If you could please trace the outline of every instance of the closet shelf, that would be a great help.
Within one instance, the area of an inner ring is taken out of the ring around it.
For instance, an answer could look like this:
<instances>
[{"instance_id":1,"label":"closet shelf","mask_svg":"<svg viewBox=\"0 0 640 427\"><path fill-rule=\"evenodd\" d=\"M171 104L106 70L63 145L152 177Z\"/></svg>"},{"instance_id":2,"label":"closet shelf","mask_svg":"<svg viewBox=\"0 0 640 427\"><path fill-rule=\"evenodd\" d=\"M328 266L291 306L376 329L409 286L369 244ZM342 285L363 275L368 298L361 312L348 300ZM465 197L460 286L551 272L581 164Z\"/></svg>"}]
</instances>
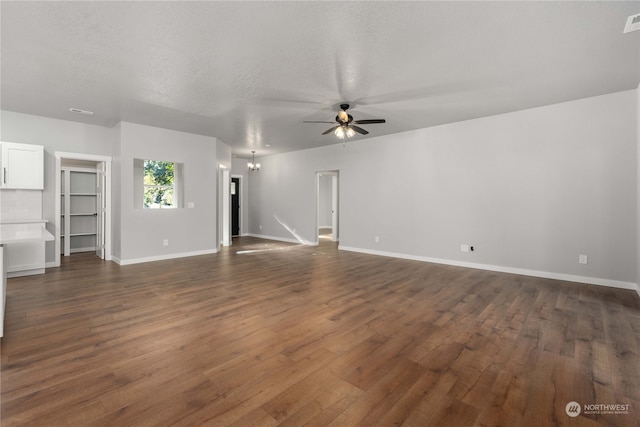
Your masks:
<instances>
[{"instance_id":1,"label":"closet shelf","mask_svg":"<svg viewBox=\"0 0 640 427\"><path fill-rule=\"evenodd\" d=\"M61 168L63 186L60 193L62 206L61 213L62 222L61 231L61 251L65 256L75 252L94 251L97 243L97 203L100 199L96 191L97 175L94 171L81 171L73 167L66 167Z\"/></svg>"}]
</instances>

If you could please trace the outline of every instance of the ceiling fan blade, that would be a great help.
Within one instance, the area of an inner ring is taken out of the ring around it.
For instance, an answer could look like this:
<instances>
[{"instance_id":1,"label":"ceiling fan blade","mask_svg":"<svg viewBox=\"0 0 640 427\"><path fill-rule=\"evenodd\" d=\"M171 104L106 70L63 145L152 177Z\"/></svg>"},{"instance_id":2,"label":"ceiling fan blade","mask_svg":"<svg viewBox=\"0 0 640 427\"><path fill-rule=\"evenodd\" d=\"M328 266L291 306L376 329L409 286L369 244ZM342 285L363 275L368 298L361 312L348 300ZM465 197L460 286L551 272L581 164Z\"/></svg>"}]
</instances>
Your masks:
<instances>
[{"instance_id":1,"label":"ceiling fan blade","mask_svg":"<svg viewBox=\"0 0 640 427\"><path fill-rule=\"evenodd\" d=\"M324 135L334 132L337 128L341 127L340 126L336 126L332 128L331 128L326 131L321 134Z\"/></svg>"},{"instance_id":2,"label":"ceiling fan blade","mask_svg":"<svg viewBox=\"0 0 640 427\"><path fill-rule=\"evenodd\" d=\"M325 123L332 124L336 122L328 121L303 121L303 123Z\"/></svg>"},{"instance_id":3,"label":"ceiling fan blade","mask_svg":"<svg viewBox=\"0 0 640 427\"><path fill-rule=\"evenodd\" d=\"M369 124L386 123L386 120L384 119L366 119L362 120L357 120L352 123L361 124Z\"/></svg>"},{"instance_id":4,"label":"ceiling fan blade","mask_svg":"<svg viewBox=\"0 0 640 427\"><path fill-rule=\"evenodd\" d=\"M350 125L350 128L359 133L363 135L365 135L369 133L368 131L364 130L364 129L354 125Z\"/></svg>"}]
</instances>

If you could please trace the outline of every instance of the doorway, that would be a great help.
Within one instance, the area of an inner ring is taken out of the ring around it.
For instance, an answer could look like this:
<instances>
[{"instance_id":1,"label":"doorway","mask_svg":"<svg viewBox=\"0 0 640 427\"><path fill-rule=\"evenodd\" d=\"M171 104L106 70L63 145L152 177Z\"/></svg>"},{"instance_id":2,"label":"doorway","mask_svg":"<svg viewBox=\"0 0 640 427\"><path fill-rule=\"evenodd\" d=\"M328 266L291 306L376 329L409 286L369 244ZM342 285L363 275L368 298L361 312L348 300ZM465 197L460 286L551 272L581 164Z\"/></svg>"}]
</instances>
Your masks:
<instances>
[{"instance_id":1,"label":"doorway","mask_svg":"<svg viewBox=\"0 0 640 427\"><path fill-rule=\"evenodd\" d=\"M68 255L77 252L94 252L100 259L112 260L111 241L111 157L105 156L70 153L56 152L55 205L55 265L59 267L61 254Z\"/></svg>"},{"instance_id":2,"label":"doorway","mask_svg":"<svg viewBox=\"0 0 640 427\"><path fill-rule=\"evenodd\" d=\"M240 211L241 189L241 177L232 177L231 180L231 227L233 237L239 236L241 233L240 221L241 221Z\"/></svg>"},{"instance_id":3,"label":"doorway","mask_svg":"<svg viewBox=\"0 0 640 427\"><path fill-rule=\"evenodd\" d=\"M319 243L321 239L335 242L339 242L339 175L338 171L323 171L317 173L317 195L316 199L317 205L317 240Z\"/></svg>"}]
</instances>

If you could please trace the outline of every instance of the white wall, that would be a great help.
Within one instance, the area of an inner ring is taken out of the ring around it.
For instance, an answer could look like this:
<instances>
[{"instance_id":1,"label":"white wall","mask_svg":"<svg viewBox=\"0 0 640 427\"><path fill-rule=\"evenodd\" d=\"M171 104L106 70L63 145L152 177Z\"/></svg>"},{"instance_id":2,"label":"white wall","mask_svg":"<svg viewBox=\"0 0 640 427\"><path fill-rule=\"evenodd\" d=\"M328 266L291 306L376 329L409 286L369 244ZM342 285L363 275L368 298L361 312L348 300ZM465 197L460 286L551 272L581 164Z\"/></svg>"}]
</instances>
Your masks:
<instances>
[{"instance_id":1,"label":"white wall","mask_svg":"<svg viewBox=\"0 0 640 427\"><path fill-rule=\"evenodd\" d=\"M231 238L231 224L230 217L231 211L230 202L230 170L232 166L232 162L231 147L218 141L216 153L218 161L218 181L217 204L216 211L220 220L218 223L217 234L218 236L217 249L223 244L230 244Z\"/></svg>"},{"instance_id":2,"label":"white wall","mask_svg":"<svg viewBox=\"0 0 640 427\"><path fill-rule=\"evenodd\" d=\"M529 273L627 287L636 282L636 197L637 143L636 90L608 95L398 134L341 144L261 158L262 170L250 182L251 200L250 233L291 240L294 228L302 241L314 242L315 196L315 171L340 170L340 201L341 247L365 251ZM473 244L477 251L465 253L460 251L461 243ZM578 263L578 254L589 255L589 264ZM380 236L380 243L374 243L375 235Z\"/></svg>"},{"instance_id":3,"label":"white wall","mask_svg":"<svg viewBox=\"0 0 640 427\"><path fill-rule=\"evenodd\" d=\"M274 238L305 243L314 243L317 237L316 220L317 213L316 186L316 172L340 169L339 165L345 163L342 157L350 148L343 149L341 145L333 145L325 147L292 152L260 158L261 172L249 174L249 190L250 194L249 205L249 233ZM339 205L342 209L342 197Z\"/></svg>"},{"instance_id":4,"label":"white wall","mask_svg":"<svg viewBox=\"0 0 640 427\"><path fill-rule=\"evenodd\" d=\"M45 188L43 194L43 218L49 220L48 229L55 234L55 192L55 152L59 151L97 155L113 156L112 169L112 253L115 260L126 263L215 251L217 239L216 224L218 152L223 157L221 161L230 164L230 147L213 138L122 122L111 128L6 111L1 111L0 139L4 141L43 145L45 149ZM193 209L179 209L164 211L148 211L133 208L133 158L147 158L183 162L185 167L184 205L190 201L196 203ZM55 259L55 242L47 242L46 263L53 263ZM162 246L162 239L169 239L169 247Z\"/></svg>"},{"instance_id":5,"label":"white wall","mask_svg":"<svg viewBox=\"0 0 640 427\"><path fill-rule=\"evenodd\" d=\"M122 177L121 179L123 165L121 156L122 138L122 124L118 123L114 128L113 145L112 174L112 255L114 259L119 260L122 258L122 241L121 237L122 223L122 206L121 199Z\"/></svg>"},{"instance_id":6,"label":"white wall","mask_svg":"<svg viewBox=\"0 0 640 427\"><path fill-rule=\"evenodd\" d=\"M120 159L119 210L114 215L119 217L115 222L120 228L115 232L120 234L120 245L118 251L117 261L124 264L144 261L215 252L217 248L217 174L218 168L217 143L215 138L124 122L119 127L120 133L118 154ZM184 165L184 209L142 209L134 207L134 198L133 167L135 158L178 162ZM169 242L169 246L162 246L166 238ZM195 208L187 208L189 203L193 203Z\"/></svg>"},{"instance_id":7,"label":"white wall","mask_svg":"<svg viewBox=\"0 0 640 427\"><path fill-rule=\"evenodd\" d=\"M636 262L637 267L636 286L636 290L640 296L640 84L636 92L637 102L637 108L636 112L637 116L637 131L636 135L637 139L637 151L638 155L637 159L637 172L638 176L637 185L637 210L636 214L637 218L637 240L636 253L637 257Z\"/></svg>"},{"instance_id":8,"label":"white wall","mask_svg":"<svg viewBox=\"0 0 640 427\"><path fill-rule=\"evenodd\" d=\"M319 175L318 200L319 205L318 212L318 227L332 227L332 187L333 175Z\"/></svg>"},{"instance_id":9,"label":"white wall","mask_svg":"<svg viewBox=\"0 0 640 427\"><path fill-rule=\"evenodd\" d=\"M231 169L232 165L232 158L231 147L220 140L217 140L216 151L216 156L218 164L222 165L228 169Z\"/></svg>"},{"instance_id":10,"label":"white wall","mask_svg":"<svg viewBox=\"0 0 640 427\"><path fill-rule=\"evenodd\" d=\"M232 174L244 175L244 195L252 195L243 213L243 232L290 240L315 241L315 172L340 169L341 190L340 195L341 247L365 251L454 263L466 263L491 268L497 266L534 273L558 275L606 284L635 286L640 276L640 222L638 202L640 195L640 89L426 129L341 144L261 158L262 171L248 176L244 159L230 160L230 148L213 138L125 123L109 128L5 111L1 111L0 139L7 141L45 145L45 181L43 218L50 220L49 231L55 233L54 151L62 151L113 156L113 257L127 262L215 251L218 238L216 231L217 163L232 164ZM196 208L148 213L133 209L131 176L134 158L170 158L185 163L185 202L194 201ZM473 244L477 250L471 254L458 251L461 243ZM577 254L588 254L589 265L577 264ZM53 242L47 245L47 262L53 262ZM171 242L167 248L160 245L165 237Z\"/></svg>"},{"instance_id":11,"label":"white wall","mask_svg":"<svg viewBox=\"0 0 640 427\"><path fill-rule=\"evenodd\" d=\"M112 156L113 129L104 127L7 111L0 111L0 140L5 141L45 146L44 161L44 175L45 187L43 193L43 207L42 218L49 221L46 228L55 236L55 199L60 196L55 194L55 158L54 154L56 151ZM46 242L46 263L55 263L55 242Z\"/></svg>"}]
</instances>

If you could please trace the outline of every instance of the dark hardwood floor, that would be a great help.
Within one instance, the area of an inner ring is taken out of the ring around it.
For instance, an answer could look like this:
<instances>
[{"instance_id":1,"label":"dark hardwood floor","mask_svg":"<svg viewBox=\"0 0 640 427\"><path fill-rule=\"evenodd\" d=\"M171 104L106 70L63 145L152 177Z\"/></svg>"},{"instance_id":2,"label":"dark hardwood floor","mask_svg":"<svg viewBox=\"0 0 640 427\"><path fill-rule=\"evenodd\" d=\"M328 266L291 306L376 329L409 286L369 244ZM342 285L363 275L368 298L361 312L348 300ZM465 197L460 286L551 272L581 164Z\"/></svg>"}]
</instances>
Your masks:
<instances>
[{"instance_id":1,"label":"dark hardwood floor","mask_svg":"<svg viewBox=\"0 0 640 427\"><path fill-rule=\"evenodd\" d=\"M242 237L218 254L120 267L85 253L63 258L63 265L42 275L9 280L5 333L1 346L1 426L352 426L640 426L640 297L630 291L338 251L335 244L324 239L319 247L307 247ZM583 405L619 405L617 415L599 407L586 414ZM576 417L567 416L566 405L575 400L583 412Z\"/></svg>"}]
</instances>

